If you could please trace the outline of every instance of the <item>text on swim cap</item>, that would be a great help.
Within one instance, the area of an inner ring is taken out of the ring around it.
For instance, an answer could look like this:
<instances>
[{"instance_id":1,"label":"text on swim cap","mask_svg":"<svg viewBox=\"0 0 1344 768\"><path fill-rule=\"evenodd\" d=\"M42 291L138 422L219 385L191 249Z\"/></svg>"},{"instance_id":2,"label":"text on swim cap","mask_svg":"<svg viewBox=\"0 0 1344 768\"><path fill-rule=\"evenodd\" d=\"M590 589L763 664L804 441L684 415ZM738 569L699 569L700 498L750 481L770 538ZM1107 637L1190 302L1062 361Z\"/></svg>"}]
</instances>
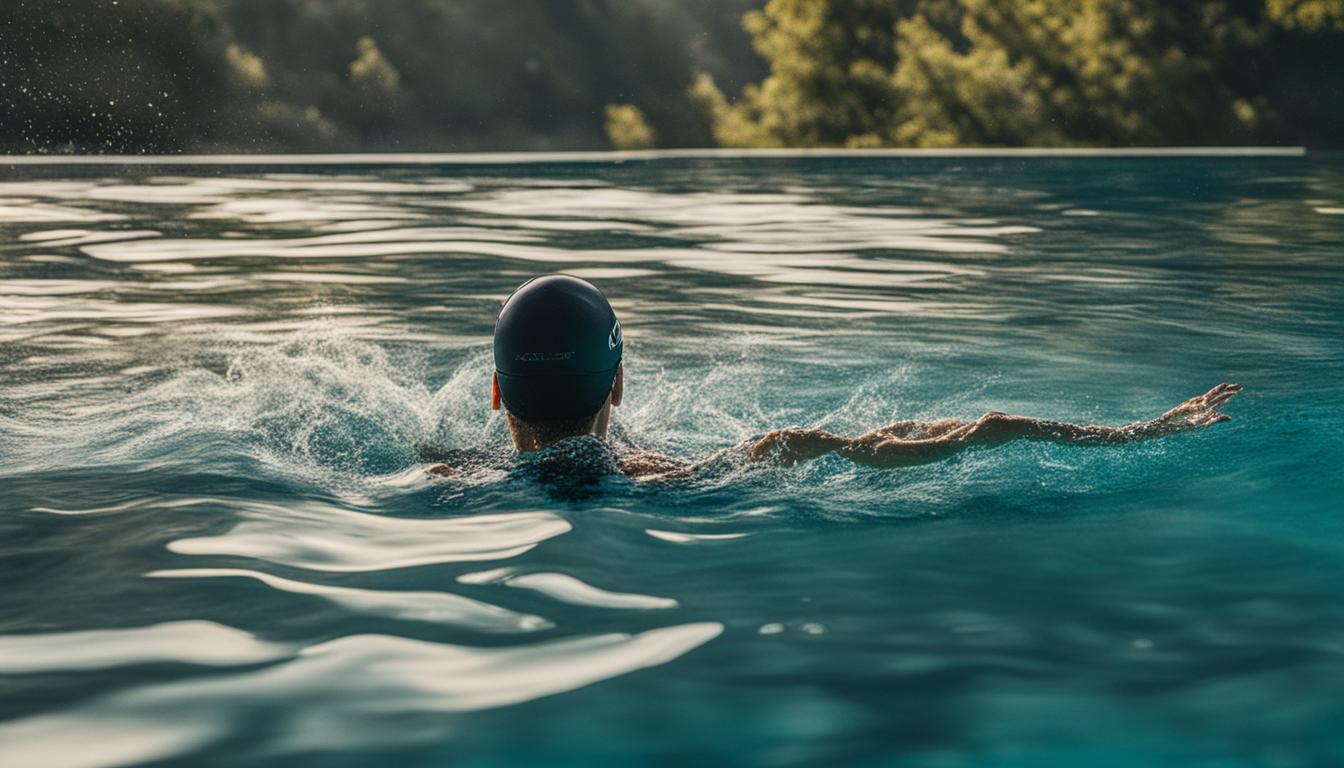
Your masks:
<instances>
[{"instance_id":1,"label":"text on swim cap","mask_svg":"<svg viewBox=\"0 0 1344 768\"><path fill-rule=\"evenodd\" d=\"M566 360L570 359L574 354L573 350L563 352L528 352L520 353L515 356L515 361L526 362L537 362Z\"/></svg>"}]
</instances>

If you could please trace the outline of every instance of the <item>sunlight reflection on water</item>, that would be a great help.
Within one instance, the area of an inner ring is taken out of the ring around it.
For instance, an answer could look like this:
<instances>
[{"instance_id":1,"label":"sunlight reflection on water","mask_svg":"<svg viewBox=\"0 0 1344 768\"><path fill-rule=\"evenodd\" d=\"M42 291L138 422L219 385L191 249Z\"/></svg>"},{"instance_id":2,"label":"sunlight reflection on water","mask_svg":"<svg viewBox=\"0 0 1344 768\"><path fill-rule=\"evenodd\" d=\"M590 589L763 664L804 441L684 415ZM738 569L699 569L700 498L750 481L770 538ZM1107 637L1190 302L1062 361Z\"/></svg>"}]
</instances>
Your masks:
<instances>
[{"instance_id":1,"label":"sunlight reflection on water","mask_svg":"<svg viewBox=\"0 0 1344 768\"><path fill-rule=\"evenodd\" d=\"M786 743L802 763L902 756L915 766L969 763L1076 764L1106 745L1135 744L1136 763L1257 765L1260 745L1336 755L1338 740L1308 724L1336 720L1344 631L1337 465L1344 457L1338 340L1344 331L1340 217L1344 179L1334 158L957 159L737 159L294 172L238 169L17 174L0 183L0 573L0 765L110 766L160 761L273 761L344 752L355 762L535 764L518 732L581 763L628 764L655 752L704 762L765 761ZM627 398L616 414L624 440L698 458L779 425L802 424L850 434L898 419L972 416L991 408L1086 421L1142 419L1225 377L1248 384L1232 422L1206 434L1112 450L1021 444L891 474L858 469L833 456L794 470L726 462L688 483L642 484L605 476L574 493L491 454L445 479L423 473L425 455L507 443L503 419L488 410L491 326L501 300L529 275L558 269L596 281L625 325ZM1077 741L1041 734L1040 722L1069 722ZM677 739L704 732L703 748Z\"/></svg>"}]
</instances>

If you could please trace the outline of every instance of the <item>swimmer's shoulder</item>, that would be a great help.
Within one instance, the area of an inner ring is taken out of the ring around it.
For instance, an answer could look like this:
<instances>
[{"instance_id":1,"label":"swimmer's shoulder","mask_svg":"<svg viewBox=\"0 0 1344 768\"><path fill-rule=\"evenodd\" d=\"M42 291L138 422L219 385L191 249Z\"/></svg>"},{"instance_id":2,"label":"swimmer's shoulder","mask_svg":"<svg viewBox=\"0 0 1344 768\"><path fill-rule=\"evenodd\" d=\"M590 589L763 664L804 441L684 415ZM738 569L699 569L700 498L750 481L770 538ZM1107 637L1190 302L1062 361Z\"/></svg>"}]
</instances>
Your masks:
<instances>
[{"instance_id":1,"label":"swimmer's shoulder","mask_svg":"<svg viewBox=\"0 0 1344 768\"><path fill-rule=\"evenodd\" d=\"M420 460L427 465L424 470L429 474L440 477L450 477L483 469L504 469L509 465L510 453L499 449L479 448L456 448L450 449L422 446L418 449Z\"/></svg>"}]
</instances>

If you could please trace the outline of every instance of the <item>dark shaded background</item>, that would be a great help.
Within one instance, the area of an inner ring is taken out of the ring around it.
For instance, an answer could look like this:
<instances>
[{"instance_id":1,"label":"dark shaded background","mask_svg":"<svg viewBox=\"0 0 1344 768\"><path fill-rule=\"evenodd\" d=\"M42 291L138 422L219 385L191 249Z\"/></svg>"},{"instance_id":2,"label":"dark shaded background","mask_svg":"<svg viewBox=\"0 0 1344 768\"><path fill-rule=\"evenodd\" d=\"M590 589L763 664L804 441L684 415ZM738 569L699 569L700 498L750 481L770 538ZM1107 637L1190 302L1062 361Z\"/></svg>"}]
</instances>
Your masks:
<instances>
[{"instance_id":1,"label":"dark shaded background","mask_svg":"<svg viewBox=\"0 0 1344 768\"><path fill-rule=\"evenodd\" d=\"M1162 144L1338 144L1344 122L1344 0L1106 0L1101 2L948 0L742 0L8 0L0 5L0 152L358 151L440 151L709 146L1117 146Z\"/></svg>"}]
</instances>

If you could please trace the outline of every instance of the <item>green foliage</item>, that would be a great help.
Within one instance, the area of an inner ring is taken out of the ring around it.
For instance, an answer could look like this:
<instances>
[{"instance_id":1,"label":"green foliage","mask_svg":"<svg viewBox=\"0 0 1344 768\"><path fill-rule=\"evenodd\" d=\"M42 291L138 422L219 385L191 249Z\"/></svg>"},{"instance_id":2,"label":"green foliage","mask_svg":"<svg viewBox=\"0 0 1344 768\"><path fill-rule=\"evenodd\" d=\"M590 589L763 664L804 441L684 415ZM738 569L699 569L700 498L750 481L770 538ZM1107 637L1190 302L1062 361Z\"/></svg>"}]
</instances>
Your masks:
<instances>
[{"instance_id":1,"label":"green foliage","mask_svg":"<svg viewBox=\"0 0 1344 768\"><path fill-rule=\"evenodd\" d=\"M893 118L894 94L889 74L895 55L893 44L894 25L908 4L878 0L771 0L763 10L748 13L742 21L760 55L771 63L771 73L758 85L748 85L730 110L712 80L698 79L691 88L697 102L713 116L715 139L728 146L820 146L845 144L852 136L877 131Z\"/></svg>"},{"instance_id":2,"label":"green foliage","mask_svg":"<svg viewBox=\"0 0 1344 768\"><path fill-rule=\"evenodd\" d=\"M1327 130L1344 109L1344 96L1320 75L1324 64L1344 65L1344 35L1328 34L1344 21L1344 0L1218 0L1171 3L1160 0L924 0L917 2L862 0L771 0L763 11L746 14L744 24L771 73L731 102L706 78L694 82L691 94L711 121L717 142L732 146L810 146L1121 145L1306 142L1339 142Z\"/></svg>"},{"instance_id":3,"label":"green foliage","mask_svg":"<svg viewBox=\"0 0 1344 768\"><path fill-rule=\"evenodd\" d=\"M0 151L334 151L601 148L607 146L605 105L637 102L661 141L673 147L710 142L709 126L692 107L686 89L697 70L707 70L738 87L764 73L738 23L754 0L437 0L0 0Z\"/></svg>"},{"instance_id":4,"label":"green foliage","mask_svg":"<svg viewBox=\"0 0 1344 768\"><path fill-rule=\"evenodd\" d=\"M1306 31L1344 31L1344 0L1266 0L1268 15L1276 24L1289 29L1298 29Z\"/></svg>"},{"instance_id":5,"label":"green foliage","mask_svg":"<svg viewBox=\"0 0 1344 768\"><path fill-rule=\"evenodd\" d=\"M341 105L345 108L339 111L348 126L359 131L361 144L394 144L396 128L404 120L400 73L386 58L373 38L367 35L358 39L355 46L357 55L347 68L347 78L350 98ZM333 86L328 86L333 90L340 90Z\"/></svg>"},{"instance_id":6,"label":"green foliage","mask_svg":"<svg viewBox=\"0 0 1344 768\"><path fill-rule=\"evenodd\" d=\"M921 15L899 22L896 46L899 63L891 77L904 102L891 132L881 138L897 144L922 145L1094 144L1099 145L1237 143L1253 136L1254 110L1236 109L1247 102L1234 83L1218 76L1217 57L1255 37L1242 19L1229 15L1220 2L1205 2L1198 19L1185 18L1164 0L1042 0L1014 3L963 0L961 25L954 33L940 32ZM1222 133L1209 136L1211 126Z\"/></svg>"},{"instance_id":7,"label":"green foliage","mask_svg":"<svg viewBox=\"0 0 1344 768\"><path fill-rule=\"evenodd\" d=\"M266 88L270 82L264 62L257 56L244 49L236 43L230 42L225 48L225 57L228 73L233 83L243 88L258 90Z\"/></svg>"},{"instance_id":8,"label":"green foliage","mask_svg":"<svg viewBox=\"0 0 1344 768\"><path fill-rule=\"evenodd\" d=\"M396 95L400 85L400 74L385 58L372 37L364 36L357 41L358 56L348 67L350 81L356 90L378 97L390 98Z\"/></svg>"},{"instance_id":9,"label":"green foliage","mask_svg":"<svg viewBox=\"0 0 1344 768\"><path fill-rule=\"evenodd\" d=\"M637 106L626 104L610 104L605 107L605 132L612 146L619 150L634 150L649 149L655 147L655 133L649 125L642 111Z\"/></svg>"},{"instance_id":10,"label":"green foliage","mask_svg":"<svg viewBox=\"0 0 1344 768\"><path fill-rule=\"evenodd\" d=\"M731 106L711 75L702 72L698 74L687 91L689 97L709 123L714 141L721 147L775 147L783 145L772 137L762 124L760 110L751 108L760 99L754 95L759 92L756 86L746 86L742 102Z\"/></svg>"},{"instance_id":11,"label":"green foliage","mask_svg":"<svg viewBox=\"0 0 1344 768\"><path fill-rule=\"evenodd\" d=\"M1344 0L709 0L126 0L0 0L0 152L94 152L577 149L645 145L806 146L1081 145L1295 143L1338 145L1344 120Z\"/></svg>"}]
</instances>

